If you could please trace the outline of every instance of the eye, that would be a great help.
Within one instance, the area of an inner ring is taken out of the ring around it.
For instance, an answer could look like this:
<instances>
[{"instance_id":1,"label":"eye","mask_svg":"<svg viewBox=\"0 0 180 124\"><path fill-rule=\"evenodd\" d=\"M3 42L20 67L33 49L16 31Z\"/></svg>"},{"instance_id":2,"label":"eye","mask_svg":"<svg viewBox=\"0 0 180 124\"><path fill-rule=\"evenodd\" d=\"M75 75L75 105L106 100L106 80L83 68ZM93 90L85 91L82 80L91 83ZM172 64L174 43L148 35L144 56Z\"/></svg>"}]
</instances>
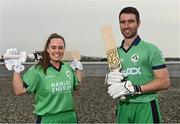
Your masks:
<instances>
[{"instance_id":1,"label":"eye","mask_svg":"<svg viewBox=\"0 0 180 124\"><path fill-rule=\"evenodd\" d=\"M59 50L63 50L64 48L64 46L59 46L58 48Z\"/></svg>"},{"instance_id":2,"label":"eye","mask_svg":"<svg viewBox=\"0 0 180 124\"><path fill-rule=\"evenodd\" d=\"M120 21L120 24L124 24L126 22L124 21Z\"/></svg>"},{"instance_id":3,"label":"eye","mask_svg":"<svg viewBox=\"0 0 180 124\"><path fill-rule=\"evenodd\" d=\"M55 46L51 46L51 50L52 48L53 50L57 48Z\"/></svg>"},{"instance_id":4,"label":"eye","mask_svg":"<svg viewBox=\"0 0 180 124\"><path fill-rule=\"evenodd\" d=\"M132 19L133 20L128 20L128 23L134 23L136 21Z\"/></svg>"},{"instance_id":5,"label":"eye","mask_svg":"<svg viewBox=\"0 0 180 124\"><path fill-rule=\"evenodd\" d=\"M135 23L135 20L133 19L129 19L131 20L125 20L127 21L124 20L120 21L121 26L122 25Z\"/></svg>"}]
</instances>

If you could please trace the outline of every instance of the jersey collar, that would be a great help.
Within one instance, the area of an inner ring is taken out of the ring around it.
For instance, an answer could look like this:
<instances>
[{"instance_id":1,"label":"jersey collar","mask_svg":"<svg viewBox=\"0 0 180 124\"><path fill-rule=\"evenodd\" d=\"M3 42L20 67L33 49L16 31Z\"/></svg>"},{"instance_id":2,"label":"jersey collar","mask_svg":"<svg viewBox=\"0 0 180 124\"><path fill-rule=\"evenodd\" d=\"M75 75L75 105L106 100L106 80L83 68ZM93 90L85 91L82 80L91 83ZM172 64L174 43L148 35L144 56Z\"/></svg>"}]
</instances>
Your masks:
<instances>
[{"instance_id":1,"label":"jersey collar","mask_svg":"<svg viewBox=\"0 0 180 124\"><path fill-rule=\"evenodd\" d=\"M139 44L141 40L141 37L140 39L139 34L132 43L130 47L126 50L123 48L123 45L125 41L123 40L121 45L120 48L121 48L125 51L127 52L133 45L135 46Z\"/></svg>"},{"instance_id":2,"label":"jersey collar","mask_svg":"<svg viewBox=\"0 0 180 124\"><path fill-rule=\"evenodd\" d=\"M62 66L64 63L60 61L60 67L58 69L50 63L49 62L48 68L52 67L53 68L58 71L60 71Z\"/></svg>"}]
</instances>

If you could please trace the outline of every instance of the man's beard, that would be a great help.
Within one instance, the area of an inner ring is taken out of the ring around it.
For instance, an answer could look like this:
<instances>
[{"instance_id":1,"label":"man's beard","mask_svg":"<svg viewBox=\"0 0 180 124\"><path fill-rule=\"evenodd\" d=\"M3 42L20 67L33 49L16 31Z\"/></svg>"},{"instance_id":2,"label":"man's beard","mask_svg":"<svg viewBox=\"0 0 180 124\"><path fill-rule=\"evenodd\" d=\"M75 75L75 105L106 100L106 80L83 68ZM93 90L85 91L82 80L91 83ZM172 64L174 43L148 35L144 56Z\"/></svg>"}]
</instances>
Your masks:
<instances>
[{"instance_id":1,"label":"man's beard","mask_svg":"<svg viewBox=\"0 0 180 124\"><path fill-rule=\"evenodd\" d=\"M130 39L137 35L137 31L134 32L130 35L126 35L126 32L125 34L122 30L121 32L123 35L125 39Z\"/></svg>"}]
</instances>

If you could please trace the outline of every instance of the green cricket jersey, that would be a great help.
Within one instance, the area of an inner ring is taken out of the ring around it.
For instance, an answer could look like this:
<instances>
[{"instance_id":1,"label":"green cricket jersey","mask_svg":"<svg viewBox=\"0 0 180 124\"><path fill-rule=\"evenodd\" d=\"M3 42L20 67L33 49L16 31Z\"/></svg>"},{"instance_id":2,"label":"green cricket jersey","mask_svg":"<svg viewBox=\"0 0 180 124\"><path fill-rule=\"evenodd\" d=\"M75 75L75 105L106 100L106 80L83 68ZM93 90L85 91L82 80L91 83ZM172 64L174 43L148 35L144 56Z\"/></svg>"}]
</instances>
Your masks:
<instances>
[{"instance_id":1,"label":"green cricket jersey","mask_svg":"<svg viewBox=\"0 0 180 124\"><path fill-rule=\"evenodd\" d=\"M74 103L72 94L73 90L78 85L78 81L76 76L74 72L70 66L66 63L61 63L61 67L58 71L51 63L47 70L47 75L44 74L43 69L40 69L40 67L36 67L34 66L29 69L23 76L23 82L28 85L27 90L29 92L33 92L35 95L35 110L34 112L38 115L49 115L59 113L61 112L72 111L74 110Z\"/></svg>"},{"instance_id":2,"label":"green cricket jersey","mask_svg":"<svg viewBox=\"0 0 180 124\"><path fill-rule=\"evenodd\" d=\"M123 75L127 76L126 79L126 80L130 80L133 84L138 85L140 85L148 83L153 80L154 80L155 77L154 76L153 70L158 69L164 68L166 67L164 57L163 59L162 53L156 46L150 43L144 41L139 38L139 35L133 42L131 46L130 46L128 50L123 49L123 42L120 48L118 48L118 52L120 56L122 65L122 69ZM127 101L128 100L132 102L147 102L157 98L157 94L155 92L153 93L147 93L139 95L131 96L127 97Z\"/></svg>"}]
</instances>

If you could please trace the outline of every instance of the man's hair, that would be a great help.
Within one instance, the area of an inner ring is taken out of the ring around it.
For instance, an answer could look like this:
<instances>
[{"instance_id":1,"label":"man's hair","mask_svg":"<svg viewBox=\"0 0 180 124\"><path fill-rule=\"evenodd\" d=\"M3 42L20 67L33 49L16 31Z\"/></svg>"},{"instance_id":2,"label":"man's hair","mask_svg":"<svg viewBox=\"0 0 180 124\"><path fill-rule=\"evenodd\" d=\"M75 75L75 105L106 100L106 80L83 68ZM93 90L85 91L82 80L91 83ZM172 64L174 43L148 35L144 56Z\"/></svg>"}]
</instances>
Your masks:
<instances>
[{"instance_id":1,"label":"man's hair","mask_svg":"<svg viewBox=\"0 0 180 124\"><path fill-rule=\"evenodd\" d=\"M140 15L138 11L135 7L126 7L122 9L119 14L119 18L120 20L120 16L125 13L130 14L134 14L136 17L137 22L140 22Z\"/></svg>"},{"instance_id":2,"label":"man's hair","mask_svg":"<svg viewBox=\"0 0 180 124\"><path fill-rule=\"evenodd\" d=\"M42 67L45 74L46 74L48 66L50 63L50 57L48 52L47 51L48 48L50 43L51 39L55 38L59 38L63 40L64 44L64 48L65 46L65 41L63 37L56 33L54 33L50 35L47 40L42 54L42 58L36 66L36 68L39 64L41 69Z\"/></svg>"}]
</instances>

